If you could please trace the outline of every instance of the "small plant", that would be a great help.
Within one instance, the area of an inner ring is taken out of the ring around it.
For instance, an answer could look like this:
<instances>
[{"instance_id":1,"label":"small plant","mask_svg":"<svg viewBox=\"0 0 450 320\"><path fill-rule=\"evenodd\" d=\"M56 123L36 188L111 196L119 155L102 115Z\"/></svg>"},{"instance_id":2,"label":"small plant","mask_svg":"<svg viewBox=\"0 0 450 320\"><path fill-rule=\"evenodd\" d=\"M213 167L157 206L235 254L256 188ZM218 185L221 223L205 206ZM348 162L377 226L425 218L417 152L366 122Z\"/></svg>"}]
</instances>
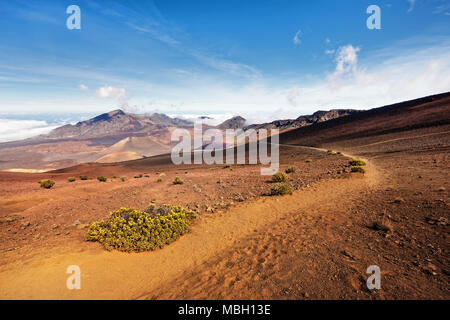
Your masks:
<instances>
[{"instance_id":1,"label":"small plant","mask_svg":"<svg viewBox=\"0 0 450 320\"><path fill-rule=\"evenodd\" d=\"M139 190L135 190L133 193L134 196L136 196L140 193Z\"/></svg>"},{"instance_id":2,"label":"small plant","mask_svg":"<svg viewBox=\"0 0 450 320\"><path fill-rule=\"evenodd\" d=\"M286 174L288 174L296 172L296 167L292 166L288 167L285 171Z\"/></svg>"},{"instance_id":3,"label":"small plant","mask_svg":"<svg viewBox=\"0 0 450 320\"><path fill-rule=\"evenodd\" d=\"M352 166L364 166L366 165L365 161L361 160L363 159L356 158L354 158L350 160L349 163Z\"/></svg>"},{"instance_id":4,"label":"small plant","mask_svg":"<svg viewBox=\"0 0 450 320\"><path fill-rule=\"evenodd\" d=\"M227 169L232 167L229 165L225 165L224 164L223 169Z\"/></svg>"},{"instance_id":5,"label":"small plant","mask_svg":"<svg viewBox=\"0 0 450 320\"><path fill-rule=\"evenodd\" d=\"M329 155L333 155L335 153L331 150L327 150L327 154Z\"/></svg>"},{"instance_id":6,"label":"small plant","mask_svg":"<svg viewBox=\"0 0 450 320\"><path fill-rule=\"evenodd\" d=\"M114 175L113 174L112 179L117 179L117 176Z\"/></svg>"},{"instance_id":7,"label":"small plant","mask_svg":"<svg viewBox=\"0 0 450 320\"><path fill-rule=\"evenodd\" d=\"M391 232L393 231L393 227L391 222L385 217L383 217L372 223L371 228L378 231L382 231L386 233Z\"/></svg>"},{"instance_id":8,"label":"small plant","mask_svg":"<svg viewBox=\"0 0 450 320\"><path fill-rule=\"evenodd\" d=\"M363 174L365 173L365 169L362 167L358 166L355 166L351 167L351 172L357 173L355 172L363 173Z\"/></svg>"},{"instance_id":9,"label":"small plant","mask_svg":"<svg viewBox=\"0 0 450 320\"><path fill-rule=\"evenodd\" d=\"M70 177L66 180L68 180L68 182L75 182L76 180L76 178L74 177Z\"/></svg>"},{"instance_id":10,"label":"small plant","mask_svg":"<svg viewBox=\"0 0 450 320\"><path fill-rule=\"evenodd\" d=\"M121 181L124 182L126 181L126 177L121 177Z\"/></svg>"},{"instance_id":11,"label":"small plant","mask_svg":"<svg viewBox=\"0 0 450 320\"><path fill-rule=\"evenodd\" d=\"M101 182L106 182L107 180L107 178L103 176L99 176L98 178L97 176L97 180Z\"/></svg>"},{"instance_id":12,"label":"small plant","mask_svg":"<svg viewBox=\"0 0 450 320\"><path fill-rule=\"evenodd\" d=\"M272 177L272 181L275 182L283 182L289 179L289 177L286 173L280 172L275 173Z\"/></svg>"},{"instance_id":13,"label":"small plant","mask_svg":"<svg viewBox=\"0 0 450 320\"><path fill-rule=\"evenodd\" d=\"M141 174L139 174L133 177L136 179L139 179L143 177L143 175Z\"/></svg>"},{"instance_id":14,"label":"small plant","mask_svg":"<svg viewBox=\"0 0 450 320\"><path fill-rule=\"evenodd\" d=\"M162 173L158 176L161 178L166 176L166 174L164 173Z\"/></svg>"},{"instance_id":15,"label":"small plant","mask_svg":"<svg viewBox=\"0 0 450 320\"><path fill-rule=\"evenodd\" d=\"M55 185L55 181L51 180L42 180L37 183L39 183L41 188L50 189Z\"/></svg>"},{"instance_id":16,"label":"small plant","mask_svg":"<svg viewBox=\"0 0 450 320\"><path fill-rule=\"evenodd\" d=\"M337 152L335 153L339 155L343 154L339 151Z\"/></svg>"},{"instance_id":17,"label":"small plant","mask_svg":"<svg viewBox=\"0 0 450 320\"><path fill-rule=\"evenodd\" d=\"M313 161L310 159L306 159L305 161L306 163L310 163Z\"/></svg>"},{"instance_id":18,"label":"small plant","mask_svg":"<svg viewBox=\"0 0 450 320\"><path fill-rule=\"evenodd\" d=\"M163 181L162 178L158 178L157 181L159 183Z\"/></svg>"},{"instance_id":19,"label":"small plant","mask_svg":"<svg viewBox=\"0 0 450 320\"><path fill-rule=\"evenodd\" d=\"M84 175L82 175L81 177L80 175L80 180L84 181L88 180L88 177Z\"/></svg>"},{"instance_id":20,"label":"small plant","mask_svg":"<svg viewBox=\"0 0 450 320\"><path fill-rule=\"evenodd\" d=\"M293 193L292 188L289 184L283 183L277 183L271 187L271 195L282 195L291 194Z\"/></svg>"},{"instance_id":21,"label":"small plant","mask_svg":"<svg viewBox=\"0 0 450 320\"><path fill-rule=\"evenodd\" d=\"M177 175L173 181L173 184L176 185L180 185L184 184L184 182L181 178L180 179Z\"/></svg>"},{"instance_id":22,"label":"small plant","mask_svg":"<svg viewBox=\"0 0 450 320\"><path fill-rule=\"evenodd\" d=\"M86 241L95 241L99 242L108 250L116 250L129 252L133 251L138 252L153 250L160 248L175 241L181 236L189 232L193 223L198 216L197 213L186 208L179 206L164 205L158 208L153 204L143 211L139 211L132 208L122 208L116 211L110 213L109 218L105 221L94 222L90 226L86 236Z\"/></svg>"}]
</instances>

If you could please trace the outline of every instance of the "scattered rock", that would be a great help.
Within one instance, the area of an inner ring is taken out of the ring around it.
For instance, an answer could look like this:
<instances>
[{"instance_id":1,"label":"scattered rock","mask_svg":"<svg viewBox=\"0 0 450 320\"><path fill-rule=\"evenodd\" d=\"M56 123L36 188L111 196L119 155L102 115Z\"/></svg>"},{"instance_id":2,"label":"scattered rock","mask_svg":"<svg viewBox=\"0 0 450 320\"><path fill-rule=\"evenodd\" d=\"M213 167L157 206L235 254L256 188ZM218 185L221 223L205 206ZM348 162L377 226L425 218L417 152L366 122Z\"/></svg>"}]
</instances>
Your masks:
<instances>
[{"instance_id":1,"label":"scattered rock","mask_svg":"<svg viewBox=\"0 0 450 320\"><path fill-rule=\"evenodd\" d=\"M24 229L30 226L32 224L29 222L24 222L26 223L22 223L21 225L23 229Z\"/></svg>"},{"instance_id":2,"label":"scattered rock","mask_svg":"<svg viewBox=\"0 0 450 320\"><path fill-rule=\"evenodd\" d=\"M447 219L444 217L440 217L436 219L436 218L431 217L427 217L426 220L427 223L433 225L437 225L446 226L448 223L448 219Z\"/></svg>"}]
</instances>

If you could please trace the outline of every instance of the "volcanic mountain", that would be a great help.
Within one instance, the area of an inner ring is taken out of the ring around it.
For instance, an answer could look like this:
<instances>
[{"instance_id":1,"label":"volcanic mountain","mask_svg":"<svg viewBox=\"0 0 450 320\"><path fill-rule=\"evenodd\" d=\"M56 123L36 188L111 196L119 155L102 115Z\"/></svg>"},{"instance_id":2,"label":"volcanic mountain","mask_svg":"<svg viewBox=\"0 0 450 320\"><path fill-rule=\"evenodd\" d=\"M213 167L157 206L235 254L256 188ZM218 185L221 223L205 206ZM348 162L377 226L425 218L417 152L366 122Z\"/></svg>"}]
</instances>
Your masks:
<instances>
[{"instance_id":1,"label":"volcanic mountain","mask_svg":"<svg viewBox=\"0 0 450 320\"><path fill-rule=\"evenodd\" d=\"M172 118L164 114L157 113L151 114L137 114L127 113L121 110L115 110L100 115L88 120L62 126L53 130L48 134L23 140L4 143L0 143L0 170L8 170L30 172L58 169L88 162L99 162L106 163L126 161L169 153L176 142L171 142L171 134L174 129L181 128L193 133L193 122L177 118ZM243 117L237 116L227 120L215 127L205 125L204 128L217 128L221 130L232 129L244 129L279 128L280 130L293 129L349 115L359 111L353 110L332 110L330 111L320 111L308 116L302 116L294 120L279 120L269 123L260 125L256 124L245 127L246 121Z\"/></svg>"},{"instance_id":2,"label":"volcanic mountain","mask_svg":"<svg viewBox=\"0 0 450 320\"><path fill-rule=\"evenodd\" d=\"M174 119L162 114L142 115L126 113L121 110L117 110L100 115L92 119L78 123L74 125L69 124L55 129L46 136L40 138L62 139L67 138L76 138L95 137L116 135L125 133L129 134L134 133L142 134L143 133L149 133L156 128L177 127L189 126L193 124L189 121L176 118Z\"/></svg>"},{"instance_id":3,"label":"volcanic mountain","mask_svg":"<svg viewBox=\"0 0 450 320\"><path fill-rule=\"evenodd\" d=\"M302 127L311 125L317 123L319 123L338 118L344 117L361 112L360 110L346 109L333 109L329 111L318 111L310 115L305 115L301 116L296 119L281 120L277 120L269 123L257 124L253 124L245 127L244 130L253 129L257 130L260 129L278 129L283 131Z\"/></svg>"}]
</instances>

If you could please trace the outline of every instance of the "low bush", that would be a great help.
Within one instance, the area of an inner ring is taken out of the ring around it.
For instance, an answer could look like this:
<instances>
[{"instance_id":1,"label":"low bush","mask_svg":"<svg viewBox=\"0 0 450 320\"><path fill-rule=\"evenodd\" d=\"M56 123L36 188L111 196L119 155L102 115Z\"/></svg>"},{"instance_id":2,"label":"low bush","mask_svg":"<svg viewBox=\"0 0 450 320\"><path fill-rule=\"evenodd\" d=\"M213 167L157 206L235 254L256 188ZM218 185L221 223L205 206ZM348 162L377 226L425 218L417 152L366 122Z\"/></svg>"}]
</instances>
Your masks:
<instances>
[{"instance_id":1,"label":"low bush","mask_svg":"<svg viewBox=\"0 0 450 320\"><path fill-rule=\"evenodd\" d=\"M305 161L306 163L310 163L313 161L310 159L306 159Z\"/></svg>"},{"instance_id":2,"label":"low bush","mask_svg":"<svg viewBox=\"0 0 450 320\"><path fill-rule=\"evenodd\" d=\"M163 181L162 178L158 178L157 181L159 183Z\"/></svg>"},{"instance_id":3,"label":"low bush","mask_svg":"<svg viewBox=\"0 0 450 320\"><path fill-rule=\"evenodd\" d=\"M352 166L364 166L366 165L365 161L361 160L363 159L354 158L350 160L349 163Z\"/></svg>"},{"instance_id":4,"label":"low bush","mask_svg":"<svg viewBox=\"0 0 450 320\"><path fill-rule=\"evenodd\" d=\"M175 185L180 185L184 184L184 181L180 178L177 176L176 176L172 183Z\"/></svg>"},{"instance_id":5,"label":"low bush","mask_svg":"<svg viewBox=\"0 0 450 320\"><path fill-rule=\"evenodd\" d=\"M283 183L277 183L271 187L271 195L281 195L292 194L292 188L289 184Z\"/></svg>"},{"instance_id":6,"label":"low bush","mask_svg":"<svg viewBox=\"0 0 450 320\"><path fill-rule=\"evenodd\" d=\"M387 233L393 231L393 227L391 222L385 217L383 217L372 223L371 228L378 231L382 231Z\"/></svg>"},{"instance_id":7,"label":"low bush","mask_svg":"<svg viewBox=\"0 0 450 320\"><path fill-rule=\"evenodd\" d=\"M97 180L101 182L106 182L107 180L107 178L103 176L99 176L98 178L97 176Z\"/></svg>"},{"instance_id":8,"label":"low bush","mask_svg":"<svg viewBox=\"0 0 450 320\"><path fill-rule=\"evenodd\" d=\"M55 185L55 181L51 180L42 180L37 183L39 183L41 188L50 189Z\"/></svg>"},{"instance_id":9,"label":"low bush","mask_svg":"<svg viewBox=\"0 0 450 320\"><path fill-rule=\"evenodd\" d=\"M285 171L286 174L294 173L296 171L296 167L292 166L288 167Z\"/></svg>"},{"instance_id":10,"label":"low bush","mask_svg":"<svg viewBox=\"0 0 450 320\"><path fill-rule=\"evenodd\" d=\"M197 213L188 209L178 206L164 205L159 208L152 205L144 211L139 211L132 208L122 208L116 211L110 213L109 218L105 221L94 222L90 226L86 236L86 241L95 241L99 242L108 250L116 250L129 252L133 251L137 252L153 250L164 247L190 231L192 224L197 217Z\"/></svg>"},{"instance_id":11,"label":"low bush","mask_svg":"<svg viewBox=\"0 0 450 320\"><path fill-rule=\"evenodd\" d=\"M364 174L365 173L365 169L362 167L358 166L354 166L352 167L351 168L351 172L359 172Z\"/></svg>"},{"instance_id":12,"label":"low bush","mask_svg":"<svg viewBox=\"0 0 450 320\"><path fill-rule=\"evenodd\" d=\"M117 179L117 176L114 175L113 174L112 179Z\"/></svg>"},{"instance_id":13,"label":"low bush","mask_svg":"<svg viewBox=\"0 0 450 320\"><path fill-rule=\"evenodd\" d=\"M224 164L223 169L227 169L232 167L229 165L225 165Z\"/></svg>"},{"instance_id":14,"label":"low bush","mask_svg":"<svg viewBox=\"0 0 450 320\"><path fill-rule=\"evenodd\" d=\"M126 181L126 177L121 177L121 181L124 182Z\"/></svg>"},{"instance_id":15,"label":"low bush","mask_svg":"<svg viewBox=\"0 0 450 320\"><path fill-rule=\"evenodd\" d=\"M76 180L76 178L74 177L70 177L66 180L68 180L68 182L75 182Z\"/></svg>"},{"instance_id":16,"label":"low bush","mask_svg":"<svg viewBox=\"0 0 450 320\"><path fill-rule=\"evenodd\" d=\"M83 175L84 176L80 176L80 180L84 181L88 180L88 177Z\"/></svg>"},{"instance_id":17,"label":"low bush","mask_svg":"<svg viewBox=\"0 0 450 320\"><path fill-rule=\"evenodd\" d=\"M272 181L275 182L283 182L289 179L289 177L286 173L280 172L275 173L272 177Z\"/></svg>"}]
</instances>

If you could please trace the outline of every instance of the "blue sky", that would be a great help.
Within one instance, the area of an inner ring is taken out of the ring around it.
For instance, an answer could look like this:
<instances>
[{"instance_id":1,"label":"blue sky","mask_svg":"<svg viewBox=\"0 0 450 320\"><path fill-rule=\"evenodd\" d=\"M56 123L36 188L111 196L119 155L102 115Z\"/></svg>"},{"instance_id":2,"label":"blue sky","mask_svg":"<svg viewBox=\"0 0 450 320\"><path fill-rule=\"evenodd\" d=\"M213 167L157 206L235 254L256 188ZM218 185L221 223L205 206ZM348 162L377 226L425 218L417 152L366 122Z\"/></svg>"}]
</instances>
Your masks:
<instances>
[{"instance_id":1,"label":"blue sky","mask_svg":"<svg viewBox=\"0 0 450 320\"><path fill-rule=\"evenodd\" d=\"M8 0L0 2L0 118L21 118L39 114L96 114L118 108L133 112L162 112L172 115L194 115L215 114L219 117L239 114L254 122L293 117L314 112L319 109L344 108L364 109L450 90L450 0L408 0L368 1L360 0L324 1L276 0L270 1L234 0L176 1L164 0L106 1L55 1ZM66 8L73 3L81 8L81 30L68 30L66 26ZM381 8L381 30L368 30L366 8L373 3Z\"/></svg>"}]
</instances>

